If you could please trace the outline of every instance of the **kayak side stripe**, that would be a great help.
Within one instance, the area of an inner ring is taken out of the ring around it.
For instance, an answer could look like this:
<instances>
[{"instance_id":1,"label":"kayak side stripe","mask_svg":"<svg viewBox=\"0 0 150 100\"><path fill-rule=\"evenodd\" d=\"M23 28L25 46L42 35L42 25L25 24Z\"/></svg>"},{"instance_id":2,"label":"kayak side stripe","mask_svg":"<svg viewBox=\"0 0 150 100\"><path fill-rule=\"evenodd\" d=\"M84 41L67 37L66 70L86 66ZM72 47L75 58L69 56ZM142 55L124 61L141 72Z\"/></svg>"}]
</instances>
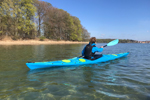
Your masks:
<instances>
[{"instance_id":1,"label":"kayak side stripe","mask_svg":"<svg viewBox=\"0 0 150 100\"><path fill-rule=\"evenodd\" d=\"M62 62L65 62L68 63L72 61L68 60L64 59L66 60L62 60Z\"/></svg>"},{"instance_id":2,"label":"kayak side stripe","mask_svg":"<svg viewBox=\"0 0 150 100\"><path fill-rule=\"evenodd\" d=\"M85 59L79 59L79 61L83 62L87 62L86 61Z\"/></svg>"}]
</instances>

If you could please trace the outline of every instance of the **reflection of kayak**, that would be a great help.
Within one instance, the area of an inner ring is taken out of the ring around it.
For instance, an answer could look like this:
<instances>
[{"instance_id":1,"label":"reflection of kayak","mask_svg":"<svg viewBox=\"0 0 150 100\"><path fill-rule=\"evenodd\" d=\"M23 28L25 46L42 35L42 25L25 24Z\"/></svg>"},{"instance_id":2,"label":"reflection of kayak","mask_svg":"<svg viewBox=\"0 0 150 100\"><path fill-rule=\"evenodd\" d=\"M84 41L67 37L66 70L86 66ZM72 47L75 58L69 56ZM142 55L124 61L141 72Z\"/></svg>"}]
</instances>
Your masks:
<instances>
[{"instance_id":1,"label":"reflection of kayak","mask_svg":"<svg viewBox=\"0 0 150 100\"><path fill-rule=\"evenodd\" d=\"M88 64L93 64L101 62L106 62L111 60L115 60L115 59L127 56L129 53L130 52L125 52L127 53L112 54L103 54L103 56L95 60L90 60L80 57L76 57L69 59L62 60L56 61L39 62L29 62L25 64L31 69L35 69L46 68L52 67L67 66L81 65Z\"/></svg>"}]
</instances>

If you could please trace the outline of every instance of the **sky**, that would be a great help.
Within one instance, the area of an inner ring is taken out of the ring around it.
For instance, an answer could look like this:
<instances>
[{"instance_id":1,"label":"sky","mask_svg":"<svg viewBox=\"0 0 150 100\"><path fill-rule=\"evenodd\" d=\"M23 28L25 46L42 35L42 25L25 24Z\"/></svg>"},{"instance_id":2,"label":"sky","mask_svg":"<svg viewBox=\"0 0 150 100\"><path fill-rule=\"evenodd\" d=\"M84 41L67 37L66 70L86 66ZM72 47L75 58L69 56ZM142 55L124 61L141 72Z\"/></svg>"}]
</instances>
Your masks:
<instances>
[{"instance_id":1,"label":"sky","mask_svg":"<svg viewBox=\"0 0 150 100\"><path fill-rule=\"evenodd\" d=\"M74 16L78 17L81 22L81 23L88 31L91 35L91 37L95 37L99 39L111 38L112 39L130 39L134 40L143 41L149 40L150 42L150 0L41 0L51 3L53 7L54 7L65 10L73 16Z\"/></svg>"}]
</instances>

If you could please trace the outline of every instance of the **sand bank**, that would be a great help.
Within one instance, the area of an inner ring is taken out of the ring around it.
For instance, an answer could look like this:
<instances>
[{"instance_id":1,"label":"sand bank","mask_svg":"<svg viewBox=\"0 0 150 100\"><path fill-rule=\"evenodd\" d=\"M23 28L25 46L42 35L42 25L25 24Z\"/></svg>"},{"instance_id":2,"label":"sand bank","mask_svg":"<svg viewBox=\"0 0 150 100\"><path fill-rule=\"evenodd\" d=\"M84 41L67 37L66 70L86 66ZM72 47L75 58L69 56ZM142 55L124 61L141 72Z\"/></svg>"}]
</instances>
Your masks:
<instances>
[{"instance_id":1,"label":"sand bank","mask_svg":"<svg viewBox=\"0 0 150 100\"><path fill-rule=\"evenodd\" d=\"M56 41L48 40L44 41L34 40L16 40L18 41L10 40L1 40L0 43L0 45L44 45L57 44L86 44L89 42L85 42L71 41Z\"/></svg>"}]
</instances>

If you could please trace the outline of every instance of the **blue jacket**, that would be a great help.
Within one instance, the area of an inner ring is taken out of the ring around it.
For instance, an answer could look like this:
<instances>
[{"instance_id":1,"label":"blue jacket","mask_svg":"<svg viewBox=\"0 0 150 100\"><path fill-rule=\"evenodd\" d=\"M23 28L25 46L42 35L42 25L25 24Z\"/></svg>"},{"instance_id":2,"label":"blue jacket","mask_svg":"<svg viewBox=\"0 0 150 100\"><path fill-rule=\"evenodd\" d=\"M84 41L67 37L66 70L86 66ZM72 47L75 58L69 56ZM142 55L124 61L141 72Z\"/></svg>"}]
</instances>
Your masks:
<instances>
[{"instance_id":1,"label":"blue jacket","mask_svg":"<svg viewBox=\"0 0 150 100\"><path fill-rule=\"evenodd\" d=\"M92 53L98 52L102 52L103 50L103 48L100 48L96 47L96 44L94 43L91 44L89 43L91 46L95 46L95 47L92 48ZM82 56L84 56L85 47L87 46L85 46L83 50L82 51Z\"/></svg>"}]
</instances>

